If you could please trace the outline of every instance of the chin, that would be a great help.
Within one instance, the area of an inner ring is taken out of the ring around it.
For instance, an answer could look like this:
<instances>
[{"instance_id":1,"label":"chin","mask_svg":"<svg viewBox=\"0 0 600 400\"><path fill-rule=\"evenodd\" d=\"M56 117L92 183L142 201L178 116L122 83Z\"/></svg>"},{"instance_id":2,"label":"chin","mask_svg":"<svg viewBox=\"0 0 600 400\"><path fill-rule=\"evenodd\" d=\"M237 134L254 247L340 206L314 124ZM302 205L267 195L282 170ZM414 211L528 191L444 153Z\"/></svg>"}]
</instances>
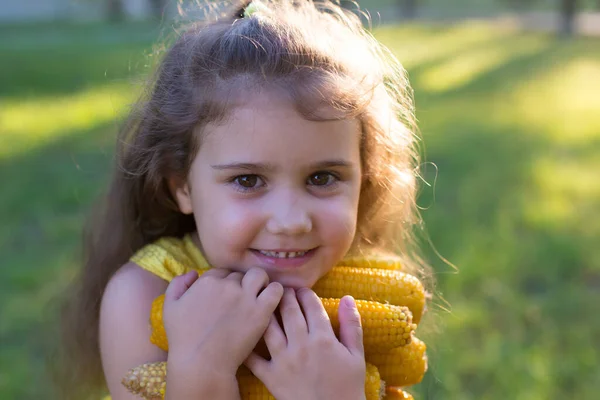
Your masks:
<instances>
[{"instance_id":1,"label":"chin","mask_svg":"<svg viewBox=\"0 0 600 400\"><path fill-rule=\"evenodd\" d=\"M271 281L275 282L279 282L280 284L286 288L300 289L301 288L311 288L315 284L318 279L298 276L284 275L279 276L275 276L271 277Z\"/></svg>"}]
</instances>

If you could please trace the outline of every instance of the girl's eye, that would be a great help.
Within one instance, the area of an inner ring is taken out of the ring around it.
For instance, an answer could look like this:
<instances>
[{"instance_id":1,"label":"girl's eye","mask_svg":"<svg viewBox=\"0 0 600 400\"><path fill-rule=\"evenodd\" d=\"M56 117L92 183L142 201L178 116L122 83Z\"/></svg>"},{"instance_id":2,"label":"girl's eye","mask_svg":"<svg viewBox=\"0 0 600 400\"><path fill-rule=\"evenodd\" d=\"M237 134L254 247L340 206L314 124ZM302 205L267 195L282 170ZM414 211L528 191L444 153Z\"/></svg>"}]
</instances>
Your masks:
<instances>
[{"instance_id":1,"label":"girl's eye","mask_svg":"<svg viewBox=\"0 0 600 400\"><path fill-rule=\"evenodd\" d=\"M238 175L229 181L233 186L233 188L239 192L244 193L250 193L260 189L265 186L265 182L260 176L256 175Z\"/></svg>"},{"instance_id":2,"label":"girl's eye","mask_svg":"<svg viewBox=\"0 0 600 400\"><path fill-rule=\"evenodd\" d=\"M328 172L317 172L310 176L308 180L308 184L315 186L327 186L332 184L336 182L337 181L337 177L332 174Z\"/></svg>"},{"instance_id":3,"label":"girl's eye","mask_svg":"<svg viewBox=\"0 0 600 400\"><path fill-rule=\"evenodd\" d=\"M262 180L256 175L242 175L234 178L234 182L239 186L244 189L253 189L258 187L256 186L261 186L261 184Z\"/></svg>"}]
</instances>

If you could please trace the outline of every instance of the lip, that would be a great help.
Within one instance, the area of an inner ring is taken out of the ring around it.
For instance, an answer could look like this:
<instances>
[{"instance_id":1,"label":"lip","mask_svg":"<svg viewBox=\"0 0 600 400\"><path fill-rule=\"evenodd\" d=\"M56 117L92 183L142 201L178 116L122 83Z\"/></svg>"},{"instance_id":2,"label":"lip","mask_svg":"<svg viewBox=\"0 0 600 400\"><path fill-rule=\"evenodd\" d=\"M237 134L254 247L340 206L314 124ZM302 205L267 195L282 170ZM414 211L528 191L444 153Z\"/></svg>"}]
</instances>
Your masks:
<instances>
[{"instance_id":1,"label":"lip","mask_svg":"<svg viewBox=\"0 0 600 400\"><path fill-rule=\"evenodd\" d=\"M304 255L298 257L290 258L283 258L273 257L262 254L259 250L251 249L252 254L265 266L277 269L295 269L300 267L307 263L314 255L318 248L314 248L307 251L306 250L293 250L289 249L283 250L264 250L262 251L283 252L297 252L306 251Z\"/></svg>"},{"instance_id":2,"label":"lip","mask_svg":"<svg viewBox=\"0 0 600 400\"><path fill-rule=\"evenodd\" d=\"M257 251L276 252L302 252L307 251L307 250L303 249L252 249L253 251ZM312 250L313 249L308 250L308 251Z\"/></svg>"}]
</instances>

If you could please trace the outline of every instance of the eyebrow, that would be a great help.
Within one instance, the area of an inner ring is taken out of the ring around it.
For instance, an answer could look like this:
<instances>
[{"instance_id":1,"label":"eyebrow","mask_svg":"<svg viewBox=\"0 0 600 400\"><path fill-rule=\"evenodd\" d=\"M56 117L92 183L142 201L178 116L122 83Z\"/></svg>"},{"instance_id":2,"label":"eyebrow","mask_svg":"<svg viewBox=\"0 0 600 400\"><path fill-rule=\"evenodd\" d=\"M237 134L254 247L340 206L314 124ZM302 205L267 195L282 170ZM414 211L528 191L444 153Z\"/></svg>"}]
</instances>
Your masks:
<instances>
[{"instance_id":1,"label":"eyebrow","mask_svg":"<svg viewBox=\"0 0 600 400\"><path fill-rule=\"evenodd\" d=\"M242 162L238 163L231 163L227 164L211 165L212 168L216 170L240 170L264 172L272 172L277 170L277 168L274 164L266 163L247 163ZM309 165L309 169L320 169L337 167L346 168L351 168L355 165L353 163L345 160L337 159L339 160L326 160Z\"/></svg>"}]
</instances>

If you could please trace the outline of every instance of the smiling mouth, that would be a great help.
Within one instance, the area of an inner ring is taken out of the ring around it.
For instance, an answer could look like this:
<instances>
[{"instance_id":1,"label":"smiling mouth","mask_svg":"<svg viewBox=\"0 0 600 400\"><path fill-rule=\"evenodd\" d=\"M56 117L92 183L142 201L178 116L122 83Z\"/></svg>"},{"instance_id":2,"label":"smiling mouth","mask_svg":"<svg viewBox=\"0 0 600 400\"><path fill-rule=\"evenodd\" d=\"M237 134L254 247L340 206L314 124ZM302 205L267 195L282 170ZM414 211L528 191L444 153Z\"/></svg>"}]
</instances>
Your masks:
<instances>
[{"instance_id":1,"label":"smiling mouth","mask_svg":"<svg viewBox=\"0 0 600 400\"><path fill-rule=\"evenodd\" d=\"M281 251L273 251L263 250L251 249L254 251L268 257L284 259L296 258L301 257L315 249L313 249L302 251L293 251L289 252Z\"/></svg>"}]
</instances>

